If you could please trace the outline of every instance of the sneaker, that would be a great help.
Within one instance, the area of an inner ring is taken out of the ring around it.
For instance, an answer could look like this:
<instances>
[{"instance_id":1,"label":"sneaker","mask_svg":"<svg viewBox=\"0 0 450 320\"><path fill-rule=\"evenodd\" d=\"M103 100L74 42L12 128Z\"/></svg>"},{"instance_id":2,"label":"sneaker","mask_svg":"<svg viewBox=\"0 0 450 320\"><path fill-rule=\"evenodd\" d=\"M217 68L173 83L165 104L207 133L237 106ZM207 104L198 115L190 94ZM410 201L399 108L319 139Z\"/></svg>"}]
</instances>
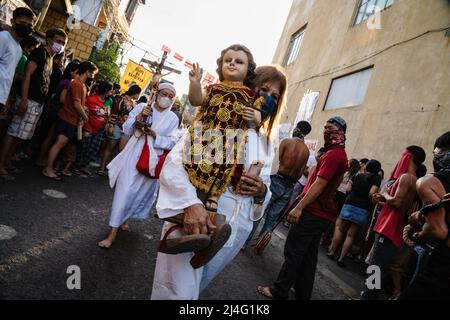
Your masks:
<instances>
[{"instance_id":1,"label":"sneaker","mask_svg":"<svg viewBox=\"0 0 450 320\"><path fill-rule=\"evenodd\" d=\"M99 170L97 171L96 172L97 175L105 177L109 175L108 174L107 171Z\"/></svg>"}]
</instances>

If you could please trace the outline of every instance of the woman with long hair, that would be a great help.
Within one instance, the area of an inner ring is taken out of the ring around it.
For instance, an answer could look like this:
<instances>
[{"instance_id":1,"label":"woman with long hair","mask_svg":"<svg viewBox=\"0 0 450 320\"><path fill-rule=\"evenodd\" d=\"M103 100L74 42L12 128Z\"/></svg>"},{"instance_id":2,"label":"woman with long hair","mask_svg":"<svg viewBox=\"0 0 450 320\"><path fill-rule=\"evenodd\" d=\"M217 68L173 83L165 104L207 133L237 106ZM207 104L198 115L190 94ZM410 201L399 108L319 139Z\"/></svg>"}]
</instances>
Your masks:
<instances>
[{"instance_id":1,"label":"woman with long hair","mask_svg":"<svg viewBox=\"0 0 450 320\"><path fill-rule=\"evenodd\" d=\"M256 68L256 76L252 88L256 94L267 96L266 102L272 101L276 103L265 103L262 109L262 125L258 132L249 129L245 155L244 172L239 181L234 181L234 186L240 185L233 192L230 187L219 197L217 213L226 216L226 222L231 225L232 232L229 240L205 266L194 269L190 262L195 254L190 252L173 255L158 252L151 299L157 300L164 299L197 299L200 293L234 258L239 252L251 232L254 221L260 219L266 205L271 197L270 187L270 174L274 152L273 148L278 134L276 127L282 111L283 99L286 94L286 77L282 71L273 65ZM181 161L183 145L183 140L176 145L167 158L160 177L161 185L157 206L159 218L168 218L183 212L193 220L198 221L197 226L205 233L212 222L207 216L205 208L197 197L195 188L190 182ZM246 172L254 160L264 161L264 166L260 176L250 174ZM165 221L162 232L163 236L174 224ZM181 228L172 233L177 237L187 234ZM263 210L256 212L254 203L260 203ZM189 225L185 224L185 229L189 230Z\"/></svg>"},{"instance_id":2,"label":"woman with long hair","mask_svg":"<svg viewBox=\"0 0 450 320\"><path fill-rule=\"evenodd\" d=\"M329 248L328 257L333 258L337 249L345 239L337 264L340 266L345 266L343 260L350 250L356 235L360 227L363 226L369 222L372 203L372 195L378 192L381 181L381 178L378 173L381 169L381 164L376 160L370 160L366 165L366 173L358 173L351 178L348 185L348 195L342 208L335 230L332 242Z\"/></svg>"}]
</instances>

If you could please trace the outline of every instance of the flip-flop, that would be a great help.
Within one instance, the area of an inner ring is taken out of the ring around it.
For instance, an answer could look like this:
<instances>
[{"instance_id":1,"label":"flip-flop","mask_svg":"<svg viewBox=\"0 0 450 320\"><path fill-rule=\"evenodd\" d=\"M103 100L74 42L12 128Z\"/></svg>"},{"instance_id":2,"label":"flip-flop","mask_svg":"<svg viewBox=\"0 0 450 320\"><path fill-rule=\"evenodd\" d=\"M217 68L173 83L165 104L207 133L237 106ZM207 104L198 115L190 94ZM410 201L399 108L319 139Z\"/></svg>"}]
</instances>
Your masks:
<instances>
[{"instance_id":1,"label":"flip-flop","mask_svg":"<svg viewBox=\"0 0 450 320\"><path fill-rule=\"evenodd\" d=\"M49 179L56 181L62 181L62 178L56 175L54 176L49 176L43 173L42 174L43 176L48 178Z\"/></svg>"},{"instance_id":2,"label":"flip-flop","mask_svg":"<svg viewBox=\"0 0 450 320\"><path fill-rule=\"evenodd\" d=\"M271 288L267 287L258 286L257 288L257 292L263 296L264 297L268 299L274 299L272 293L271 295L270 289ZM266 287L269 292L268 294L267 292L263 290L266 289Z\"/></svg>"},{"instance_id":3,"label":"flip-flop","mask_svg":"<svg viewBox=\"0 0 450 320\"><path fill-rule=\"evenodd\" d=\"M209 246L211 240L210 236L204 234L186 235L180 237L167 239L168 235L174 231L183 227L178 225L174 225L166 232L158 247L158 251L167 254L176 254L190 252L196 252L204 249Z\"/></svg>"},{"instance_id":4,"label":"flip-flop","mask_svg":"<svg viewBox=\"0 0 450 320\"><path fill-rule=\"evenodd\" d=\"M79 169L79 171L83 174L88 176L89 177L93 176L92 175L92 173L86 169Z\"/></svg>"},{"instance_id":5,"label":"flip-flop","mask_svg":"<svg viewBox=\"0 0 450 320\"><path fill-rule=\"evenodd\" d=\"M103 177L108 175L106 171L101 170L97 170L99 171L96 171L96 174L100 176L104 176Z\"/></svg>"}]
</instances>

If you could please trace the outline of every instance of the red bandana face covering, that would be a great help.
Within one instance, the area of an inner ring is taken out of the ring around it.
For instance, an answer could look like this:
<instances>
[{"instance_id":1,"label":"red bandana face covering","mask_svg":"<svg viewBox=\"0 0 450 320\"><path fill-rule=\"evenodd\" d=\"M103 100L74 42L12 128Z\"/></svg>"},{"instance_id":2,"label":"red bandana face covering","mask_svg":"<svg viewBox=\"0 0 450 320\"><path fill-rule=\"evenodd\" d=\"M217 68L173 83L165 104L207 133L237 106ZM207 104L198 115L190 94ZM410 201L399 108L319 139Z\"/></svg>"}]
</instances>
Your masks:
<instances>
[{"instance_id":1,"label":"red bandana face covering","mask_svg":"<svg viewBox=\"0 0 450 320\"><path fill-rule=\"evenodd\" d=\"M325 147L328 148L335 146L345 146L345 133L341 130L335 130L327 129L324 131L324 135Z\"/></svg>"}]
</instances>

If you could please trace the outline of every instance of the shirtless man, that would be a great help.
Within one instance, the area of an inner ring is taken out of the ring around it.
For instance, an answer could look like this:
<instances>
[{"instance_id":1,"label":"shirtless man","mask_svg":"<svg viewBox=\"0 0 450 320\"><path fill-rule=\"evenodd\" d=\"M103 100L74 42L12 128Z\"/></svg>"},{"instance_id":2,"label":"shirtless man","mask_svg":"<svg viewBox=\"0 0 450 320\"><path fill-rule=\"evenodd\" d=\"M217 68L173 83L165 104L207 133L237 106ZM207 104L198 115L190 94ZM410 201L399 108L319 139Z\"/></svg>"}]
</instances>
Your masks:
<instances>
[{"instance_id":1,"label":"shirtless man","mask_svg":"<svg viewBox=\"0 0 450 320\"><path fill-rule=\"evenodd\" d=\"M404 243L403 236L403 230L405 226L406 215L413 203L416 197L416 171L425 160L425 152L421 147L415 146L409 146L402 154L391 175L390 180L395 180L392 186L386 189L381 193L374 194L373 198L374 202L379 203L383 206L374 228L375 236L375 240L372 249L373 254L371 264L379 266L381 273L381 289L366 289L362 294L362 300L377 300L381 292L385 287L390 277L390 268L400 251Z\"/></svg>"},{"instance_id":2,"label":"shirtless man","mask_svg":"<svg viewBox=\"0 0 450 320\"><path fill-rule=\"evenodd\" d=\"M418 244L425 243L436 245L424 267L405 290L399 298L403 300L412 299L450 299L450 239L449 235L450 221L450 206L448 205L423 214L417 212L411 215L409 222L416 230L412 237L413 241ZM433 159L434 173L425 176L417 181L416 185L418 194L423 203L426 205L439 202L442 199L450 199L450 130L438 138L435 143L433 155Z\"/></svg>"},{"instance_id":3,"label":"shirtless man","mask_svg":"<svg viewBox=\"0 0 450 320\"><path fill-rule=\"evenodd\" d=\"M259 236L272 231L273 226L275 225L284 207L288 204L295 185L304 172L309 155L309 151L304 141L304 137L311 132L311 127L309 123L305 121L300 121L297 125L293 132L293 137L284 139L280 144L279 157L279 168L277 173L271 176L271 181L270 188L272 195L270 201L265 210L265 220L264 225L260 231ZM260 220L258 220L254 225L252 232L247 240L247 244L251 240Z\"/></svg>"}]
</instances>

